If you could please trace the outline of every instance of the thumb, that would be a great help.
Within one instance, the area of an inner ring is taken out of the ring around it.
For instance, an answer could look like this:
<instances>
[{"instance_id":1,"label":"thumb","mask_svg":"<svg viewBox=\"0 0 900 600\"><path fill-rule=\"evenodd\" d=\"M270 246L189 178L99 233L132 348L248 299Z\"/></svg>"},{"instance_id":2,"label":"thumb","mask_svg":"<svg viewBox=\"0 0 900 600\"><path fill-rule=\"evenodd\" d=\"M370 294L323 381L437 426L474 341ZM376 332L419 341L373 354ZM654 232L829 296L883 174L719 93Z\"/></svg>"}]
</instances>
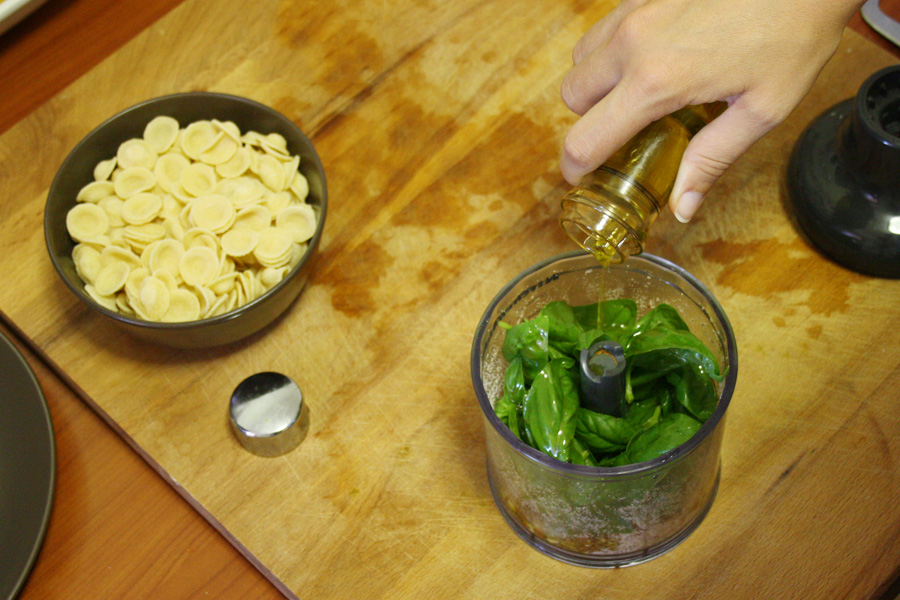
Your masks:
<instances>
[{"instance_id":1,"label":"thumb","mask_svg":"<svg viewBox=\"0 0 900 600\"><path fill-rule=\"evenodd\" d=\"M777 124L782 119L766 119L733 103L729 108L695 135L685 150L671 195L669 206L676 218L683 223L689 222L697 211L710 189L733 163L757 141Z\"/></svg>"}]
</instances>

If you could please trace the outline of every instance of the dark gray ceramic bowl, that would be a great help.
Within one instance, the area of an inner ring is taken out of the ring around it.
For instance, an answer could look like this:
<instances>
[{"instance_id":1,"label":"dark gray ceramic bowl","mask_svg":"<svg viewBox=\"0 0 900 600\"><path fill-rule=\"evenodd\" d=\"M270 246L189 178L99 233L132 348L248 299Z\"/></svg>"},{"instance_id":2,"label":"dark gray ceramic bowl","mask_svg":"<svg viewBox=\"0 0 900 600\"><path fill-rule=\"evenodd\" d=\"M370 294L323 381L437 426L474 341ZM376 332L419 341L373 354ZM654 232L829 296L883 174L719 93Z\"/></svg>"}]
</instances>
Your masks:
<instances>
[{"instance_id":1,"label":"dark gray ceramic bowl","mask_svg":"<svg viewBox=\"0 0 900 600\"><path fill-rule=\"evenodd\" d=\"M245 98L209 92L190 92L151 99L123 111L98 126L73 149L59 169L49 190L44 217L45 238L51 260L66 285L81 301L131 334L141 339L168 346L186 348L212 347L230 343L254 334L269 324L285 311L300 294L308 278L326 218L327 198L325 174L320 160L311 142L292 121L269 107ZM66 229L66 213L75 205L77 192L93 179L93 170L97 163L115 155L119 144L131 138L141 137L145 126L153 117L167 115L177 119L183 127L197 120L214 119L235 122L243 132L252 130L262 133L278 132L286 139L289 152L301 157L300 170L309 182L308 202L318 213L317 228L302 259L282 281L257 299L237 309L216 317L183 323L158 323L128 317L99 306L84 290L84 284L77 274L72 257L73 242Z\"/></svg>"}]
</instances>

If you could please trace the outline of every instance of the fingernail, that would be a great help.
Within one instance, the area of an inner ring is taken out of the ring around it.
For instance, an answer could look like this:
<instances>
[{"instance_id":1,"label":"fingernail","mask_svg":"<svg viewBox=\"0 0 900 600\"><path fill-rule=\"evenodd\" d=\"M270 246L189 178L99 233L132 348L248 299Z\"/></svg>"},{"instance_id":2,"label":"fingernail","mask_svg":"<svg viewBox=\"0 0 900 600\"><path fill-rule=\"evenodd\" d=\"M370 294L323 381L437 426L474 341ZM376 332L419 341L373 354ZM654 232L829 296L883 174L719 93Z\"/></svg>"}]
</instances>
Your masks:
<instances>
[{"instance_id":1,"label":"fingernail","mask_svg":"<svg viewBox=\"0 0 900 600\"><path fill-rule=\"evenodd\" d=\"M688 223L696 212L703 200L703 196L699 192L690 191L682 194L678 199L675 206L674 214L677 220L683 223Z\"/></svg>"}]
</instances>

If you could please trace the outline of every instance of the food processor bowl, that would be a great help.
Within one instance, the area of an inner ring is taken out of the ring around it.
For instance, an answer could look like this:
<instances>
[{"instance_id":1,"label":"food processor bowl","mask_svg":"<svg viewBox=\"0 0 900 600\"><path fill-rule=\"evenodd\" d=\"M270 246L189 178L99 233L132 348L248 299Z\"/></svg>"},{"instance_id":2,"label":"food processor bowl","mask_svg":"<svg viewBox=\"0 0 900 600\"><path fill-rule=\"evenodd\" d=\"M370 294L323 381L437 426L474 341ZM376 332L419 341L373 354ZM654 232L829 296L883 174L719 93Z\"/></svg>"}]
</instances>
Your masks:
<instances>
[{"instance_id":1,"label":"food processor bowl","mask_svg":"<svg viewBox=\"0 0 900 600\"><path fill-rule=\"evenodd\" d=\"M720 454L726 414L735 386L737 375L737 350L733 330L719 303L697 279L675 264L648 254L632 256L623 263L601 267L592 255L575 251L549 259L526 270L504 287L489 305L478 326L473 343L471 365L474 389L484 417L488 480L497 507L515 533L540 552L564 562L589 567L621 567L645 562L675 547L697 528L712 505L719 484ZM559 461L521 442L497 416L492 405L502 393L506 362L502 353L504 330L499 323L515 324L534 317L549 301L564 300L574 306L616 298L635 299L640 315L663 302L677 309L696 336L712 351L727 376L717 387L718 401L715 411L690 440L651 461L616 467L582 466Z\"/></svg>"}]
</instances>

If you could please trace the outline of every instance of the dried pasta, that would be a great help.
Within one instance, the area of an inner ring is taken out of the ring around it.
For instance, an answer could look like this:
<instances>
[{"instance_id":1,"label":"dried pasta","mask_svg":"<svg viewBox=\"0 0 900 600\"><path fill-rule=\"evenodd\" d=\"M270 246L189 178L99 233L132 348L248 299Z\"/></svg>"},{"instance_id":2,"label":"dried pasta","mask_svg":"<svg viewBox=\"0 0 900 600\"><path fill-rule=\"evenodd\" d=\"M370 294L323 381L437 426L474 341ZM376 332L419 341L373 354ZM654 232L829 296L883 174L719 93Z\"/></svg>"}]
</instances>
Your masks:
<instances>
[{"instance_id":1,"label":"dried pasta","mask_svg":"<svg viewBox=\"0 0 900 600\"><path fill-rule=\"evenodd\" d=\"M170 116L159 116L147 123L142 137L122 142L114 156L95 165L94 180L80 190L66 218L67 231L76 243L71 257L90 297L107 309L144 320L163 322L183 322L214 317L249 303L279 283L301 259L315 231L319 217L315 208L307 203L309 184L299 169L300 157L289 153L285 138L277 133L263 134L251 131L242 134L237 124L212 119L194 122L183 127Z\"/></svg>"}]
</instances>

